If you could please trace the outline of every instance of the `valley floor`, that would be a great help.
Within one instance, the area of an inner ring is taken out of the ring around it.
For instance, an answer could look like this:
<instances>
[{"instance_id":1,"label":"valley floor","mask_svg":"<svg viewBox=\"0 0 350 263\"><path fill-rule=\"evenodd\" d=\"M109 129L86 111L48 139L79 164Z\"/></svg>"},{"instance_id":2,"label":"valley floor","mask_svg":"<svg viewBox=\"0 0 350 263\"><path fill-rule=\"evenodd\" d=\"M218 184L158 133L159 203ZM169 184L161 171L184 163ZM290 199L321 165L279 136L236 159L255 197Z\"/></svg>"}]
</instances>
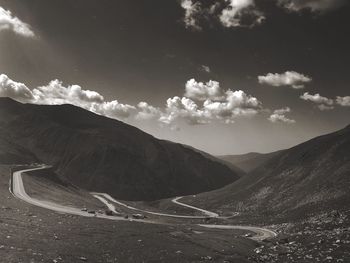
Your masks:
<instances>
[{"instance_id":1,"label":"valley floor","mask_svg":"<svg viewBox=\"0 0 350 263\"><path fill-rule=\"evenodd\" d=\"M147 215L146 220L157 223L148 224L128 220L116 221L93 217L84 217L59 213L28 204L14 197L9 191L10 168L6 166L0 166L0 262L141 262L308 262L350 262L350 228L349 211L336 211L320 214L300 221L285 221L281 220L274 222L261 215L252 215L236 214L232 211L224 211L228 217L203 219L203 212L176 204L170 199L153 202L122 202L137 209L154 212ZM43 176L33 174L23 176L26 191L30 197L46 200L68 206L98 211L106 209L102 203L85 192L59 181L54 183ZM196 224L207 224L246 225L266 225L280 234L276 237L257 242L251 239L254 234L244 230L226 230L203 228ZM138 212L112 202L121 214L130 215ZM193 216L193 218L175 218L157 215L157 213L164 213ZM191 205L196 196L177 200Z\"/></svg>"},{"instance_id":2,"label":"valley floor","mask_svg":"<svg viewBox=\"0 0 350 263\"><path fill-rule=\"evenodd\" d=\"M201 262L205 261L224 262L249 262L250 258L254 256L254 248L258 245L255 241L242 237L247 232L237 230L233 231L207 230L185 224L148 224L126 221L115 221L96 218L86 218L72 215L62 214L28 204L12 196L9 191L10 168L1 166L0 174L0 262L105 262Z\"/></svg>"}]
</instances>

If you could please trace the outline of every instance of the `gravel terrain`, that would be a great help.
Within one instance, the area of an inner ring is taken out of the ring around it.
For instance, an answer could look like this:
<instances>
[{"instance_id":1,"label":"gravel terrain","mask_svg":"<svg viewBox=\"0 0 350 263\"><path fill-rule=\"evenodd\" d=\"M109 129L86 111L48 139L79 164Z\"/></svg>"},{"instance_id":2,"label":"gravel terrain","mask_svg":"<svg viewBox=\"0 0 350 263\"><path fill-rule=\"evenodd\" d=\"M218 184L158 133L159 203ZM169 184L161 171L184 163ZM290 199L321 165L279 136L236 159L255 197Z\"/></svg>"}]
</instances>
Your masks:
<instances>
[{"instance_id":1,"label":"gravel terrain","mask_svg":"<svg viewBox=\"0 0 350 263\"><path fill-rule=\"evenodd\" d=\"M104 262L203 262L207 261L214 262L249 262L248 258L254 256L254 249L260 244L242 236L247 232L239 231L206 230L189 225L164 225L146 224L134 222L123 222L93 218L86 218L56 213L24 203L11 195L8 189L9 185L10 171L8 167L1 165L0 171L0 262Z\"/></svg>"}]
</instances>

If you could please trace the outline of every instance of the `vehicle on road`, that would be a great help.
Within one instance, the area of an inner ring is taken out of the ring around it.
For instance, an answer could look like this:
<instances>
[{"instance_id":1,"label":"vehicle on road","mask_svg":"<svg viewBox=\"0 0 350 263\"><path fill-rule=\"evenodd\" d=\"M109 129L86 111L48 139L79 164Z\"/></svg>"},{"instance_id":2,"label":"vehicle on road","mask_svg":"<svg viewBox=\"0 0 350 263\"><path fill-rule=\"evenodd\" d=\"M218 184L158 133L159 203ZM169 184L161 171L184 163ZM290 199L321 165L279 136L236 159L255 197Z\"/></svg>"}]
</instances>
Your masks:
<instances>
[{"instance_id":1,"label":"vehicle on road","mask_svg":"<svg viewBox=\"0 0 350 263\"><path fill-rule=\"evenodd\" d=\"M135 219L143 219L147 218L145 215L141 214L132 214L132 217Z\"/></svg>"},{"instance_id":2,"label":"vehicle on road","mask_svg":"<svg viewBox=\"0 0 350 263\"><path fill-rule=\"evenodd\" d=\"M118 215L116 213L111 210L107 209L109 210L105 210L105 215L110 216Z\"/></svg>"}]
</instances>

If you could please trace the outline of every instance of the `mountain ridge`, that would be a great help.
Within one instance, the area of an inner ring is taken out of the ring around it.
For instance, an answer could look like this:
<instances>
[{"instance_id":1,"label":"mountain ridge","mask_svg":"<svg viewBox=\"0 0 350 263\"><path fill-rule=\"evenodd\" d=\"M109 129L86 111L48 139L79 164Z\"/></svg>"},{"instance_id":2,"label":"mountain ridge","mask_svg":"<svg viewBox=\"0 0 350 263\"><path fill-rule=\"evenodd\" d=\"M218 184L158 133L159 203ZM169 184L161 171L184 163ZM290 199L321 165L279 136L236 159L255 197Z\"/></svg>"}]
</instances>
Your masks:
<instances>
[{"instance_id":1,"label":"mountain ridge","mask_svg":"<svg viewBox=\"0 0 350 263\"><path fill-rule=\"evenodd\" d=\"M345 128L329 134L322 135L283 151L235 182L220 189L200 194L195 198L187 197L189 202L208 208L213 208L254 213L275 214L280 215L287 214L295 216L315 211L337 207L341 209L348 209L350 202L350 195L348 191L350 187L350 141L350 128L348 124Z\"/></svg>"},{"instance_id":2,"label":"mountain ridge","mask_svg":"<svg viewBox=\"0 0 350 263\"><path fill-rule=\"evenodd\" d=\"M236 166L241 169L247 173L249 173L250 172L264 163L275 156L283 152L283 150L273 152L269 153L267 153L249 152L249 153L238 155L226 155L216 156L219 158Z\"/></svg>"},{"instance_id":3,"label":"mountain ridge","mask_svg":"<svg viewBox=\"0 0 350 263\"><path fill-rule=\"evenodd\" d=\"M44 105L22 104L9 99L0 99L0 137L6 137L29 151L41 161L54 166L58 174L62 175L74 184L88 190L106 192L119 199L132 200L151 200L186 194L193 194L218 188L228 184L239 178L237 174L229 168L221 163L208 158L182 145L158 139L134 127L117 120L110 119L71 105ZM11 139L7 135L11 133Z\"/></svg>"}]
</instances>

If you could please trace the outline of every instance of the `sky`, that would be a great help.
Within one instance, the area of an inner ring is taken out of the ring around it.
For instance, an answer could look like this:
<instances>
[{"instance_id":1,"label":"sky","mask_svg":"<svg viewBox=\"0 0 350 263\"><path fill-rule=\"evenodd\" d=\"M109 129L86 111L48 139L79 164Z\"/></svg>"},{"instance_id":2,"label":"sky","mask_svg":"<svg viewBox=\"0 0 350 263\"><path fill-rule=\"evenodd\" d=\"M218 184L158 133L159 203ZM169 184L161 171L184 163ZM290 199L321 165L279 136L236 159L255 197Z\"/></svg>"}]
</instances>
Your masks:
<instances>
[{"instance_id":1,"label":"sky","mask_svg":"<svg viewBox=\"0 0 350 263\"><path fill-rule=\"evenodd\" d=\"M319 135L341 129L350 123L350 6L346 0L158 0L149 1L107 0L0 0L0 97L10 97L24 103L49 104L60 104L69 103L108 117L120 120L137 127L159 138L187 144L215 155L253 152L269 152L290 147Z\"/></svg>"}]
</instances>

